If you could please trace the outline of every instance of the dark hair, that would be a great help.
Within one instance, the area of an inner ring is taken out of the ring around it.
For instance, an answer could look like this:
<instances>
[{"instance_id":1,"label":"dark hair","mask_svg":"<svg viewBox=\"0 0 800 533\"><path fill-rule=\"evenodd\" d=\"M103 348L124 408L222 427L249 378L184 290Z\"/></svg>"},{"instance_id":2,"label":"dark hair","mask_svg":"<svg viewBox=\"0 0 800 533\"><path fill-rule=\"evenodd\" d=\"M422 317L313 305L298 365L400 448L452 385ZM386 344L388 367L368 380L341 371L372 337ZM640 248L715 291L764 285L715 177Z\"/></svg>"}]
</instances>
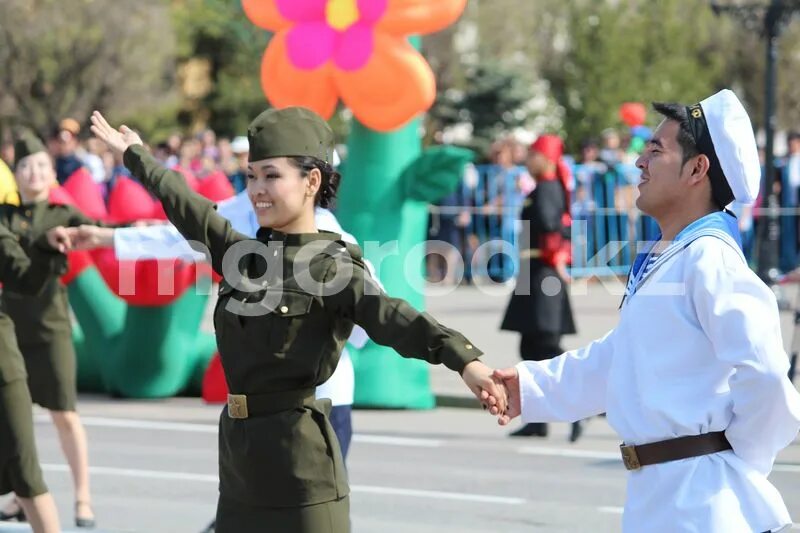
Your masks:
<instances>
[{"instance_id":1,"label":"dark hair","mask_svg":"<svg viewBox=\"0 0 800 533\"><path fill-rule=\"evenodd\" d=\"M800 131L794 130L793 130L788 133L787 140L789 142L796 140L800 140Z\"/></svg>"},{"instance_id":2,"label":"dark hair","mask_svg":"<svg viewBox=\"0 0 800 533\"><path fill-rule=\"evenodd\" d=\"M599 144L598 140L594 137L588 137L583 140L581 144L581 149L584 150L591 148L599 149Z\"/></svg>"},{"instance_id":3,"label":"dark hair","mask_svg":"<svg viewBox=\"0 0 800 533\"><path fill-rule=\"evenodd\" d=\"M300 170L302 176L306 177L310 171L316 168L320 171L322 178L321 184L315 198L315 205L324 208L332 207L334 201L341 181L341 176L338 172L334 170L330 163L326 162L314 157L308 156L292 156L287 158L294 166Z\"/></svg>"},{"instance_id":4,"label":"dark hair","mask_svg":"<svg viewBox=\"0 0 800 533\"><path fill-rule=\"evenodd\" d=\"M666 118L675 121L679 124L679 129L677 141L682 150L683 157L682 164L701 153L692 132L686 107L676 103L664 103L654 102L652 105L654 110Z\"/></svg>"}]
</instances>

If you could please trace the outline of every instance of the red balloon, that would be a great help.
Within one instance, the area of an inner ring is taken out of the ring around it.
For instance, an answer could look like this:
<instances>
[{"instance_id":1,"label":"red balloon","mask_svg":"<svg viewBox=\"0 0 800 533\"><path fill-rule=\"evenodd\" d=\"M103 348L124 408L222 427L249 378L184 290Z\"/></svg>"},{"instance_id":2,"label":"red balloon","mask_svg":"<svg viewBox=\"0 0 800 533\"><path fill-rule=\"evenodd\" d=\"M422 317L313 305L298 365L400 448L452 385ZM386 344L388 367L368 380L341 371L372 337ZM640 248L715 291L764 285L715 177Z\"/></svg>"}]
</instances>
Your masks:
<instances>
[{"instance_id":1,"label":"red balloon","mask_svg":"<svg viewBox=\"0 0 800 533\"><path fill-rule=\"evenodd\" d=\"M646 119L647 110L644 104L637 102L627 102L620 105L619 113L621 120L630 127L638 126L644 124Z\"/></svg>"},{"instance_id":2,"label":"red balloon","mask_svg":"<svg viewBox=\"0 0 800 533\"><path fill-rule=\"evenodd\" d=\"M195 175L189 170L178 165L171 169L182 174L189 187L193 190L197 190L198 184L199 186L199 181Z\"/></svg>"},{"instance_id":3,"label":"red balloon","mask_svg":"<svg viewBox=\"0 0 800 533\"><path fill-rule=\"evenodd\" d=\"M64 285L68 285L86 269L93 265L93 261L89 252L81 250L83 251L72 251L67 254L68 264L68 271L61 277L61 281Z\"/></svg>"},{"instance_id":4,"label":"red balloon","mask_svg":"<svg viewBox=\"0 0 800 533\"><path fill-rule=\"evenodd\" d=\"M96 266L111 291L131 305L158 307L169 305L179 298L201 278L208 275L209 268L202 264L189 263L178 260L162 260L144 259L136 261L117 261L113 249L99 249L91 252Z\"/></svg>"},{"instance_id":5,"label":"red balloon","mask_svg":"<svg viewBox=\"0 0 800 533\"><path fill-rule=\"evenodd\" d=\"M199 181L197 192L203 196L214 202L218 202L231 197L236 193L228 178L222 171L216 171Z\"/></svg>"},{"instance_id":6,"label":"red balloon","mask_svg":"<svg viewBox=\"0 0 800 533\"><path fill-rule=\"evenodd\" d=\"M115 222L126 223L142 219L146 219L153 218L156 202L142 185L126 177L120 177L117 181L109 196L109 218Z\"/></svg>"},{"instance_id":7,"label":"red balloon","mask_svg":"<svg viewBox=\"0 0 800 533\"><path fill-rule=\"evenodd\" d=\"M202 383L202 394L203 400L207 403L224 403L227 399L228 389L219 353L214 354L205 372Z\"/></svg>"},{"instance_id":8,"label":"red balloon","mask_svg":"<svg viewBox=\"0 0 800 533\"><path fill-rule=\"evenodd\" d=\"M48 199L49 203L55 205L66 205L75 206L75 201L67 190L62 187L58 186L50 189Z\"/></svg>"},{"instance_id":9,"label":"red balloon","mask_svg":"<svg viewBox=\"0 0 800 533\"><path fill-rule=\"evenodd\" d=\"M80 210L87 216L92 219L99 220L104 220L107 216L107 212L100 188L94 181L90 173L85 167L81 167L70 175L63 184L63 188L71 195Z\"/></svg>"}]
</instances>

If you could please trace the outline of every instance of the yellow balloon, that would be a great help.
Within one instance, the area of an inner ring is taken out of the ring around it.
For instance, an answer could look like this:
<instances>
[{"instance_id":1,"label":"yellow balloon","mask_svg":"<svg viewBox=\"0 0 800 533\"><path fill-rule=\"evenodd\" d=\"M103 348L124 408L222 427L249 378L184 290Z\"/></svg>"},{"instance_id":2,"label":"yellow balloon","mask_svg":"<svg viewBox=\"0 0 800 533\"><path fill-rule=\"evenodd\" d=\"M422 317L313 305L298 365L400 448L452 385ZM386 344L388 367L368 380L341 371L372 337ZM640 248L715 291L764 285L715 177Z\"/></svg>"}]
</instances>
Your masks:
<instances>
[{"instance_id":1,"label":"yellow balloon","mask_svg":"<svg viewBox=\"0 0 800 533\"><path fill-rule=\"evenodd\" d=\"M9 203L14 205L18 205L19 201L15 179L13 174L7 165L0 159L0 203Z\"/></svg>"}]
</instances>

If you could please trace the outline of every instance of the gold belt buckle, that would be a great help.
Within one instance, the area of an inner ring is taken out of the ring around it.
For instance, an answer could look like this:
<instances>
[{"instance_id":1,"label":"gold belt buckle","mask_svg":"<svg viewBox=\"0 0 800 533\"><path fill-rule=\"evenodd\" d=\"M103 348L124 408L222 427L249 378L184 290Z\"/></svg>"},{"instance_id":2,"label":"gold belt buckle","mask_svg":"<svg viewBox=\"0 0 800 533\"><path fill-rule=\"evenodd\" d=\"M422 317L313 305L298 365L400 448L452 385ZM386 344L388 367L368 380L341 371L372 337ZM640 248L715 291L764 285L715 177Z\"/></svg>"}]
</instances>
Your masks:
<instances>
[{"instance_id":1,"label":"gold belt buckle","mask_svg":"<svg viewBox=\"0 0 800 533\"><path fill-rule=\"evenodd\" d=\"M228 414L230 418L237 419L247 419L248 417L247 399L246 395L234 394L228 394L227 398Z\"/></svg>"},{"instance_id":2,"label":"gold belt buckle","mask_svg":"<svg viewBox=\"0 0 800 533\"><path fill-rule=\"evenodd\" d=\"M637 470L641 468L640 462L634 446L630 445L621 444L620 449L624 465L627 470Z\"/></svg>"}]
</instances>

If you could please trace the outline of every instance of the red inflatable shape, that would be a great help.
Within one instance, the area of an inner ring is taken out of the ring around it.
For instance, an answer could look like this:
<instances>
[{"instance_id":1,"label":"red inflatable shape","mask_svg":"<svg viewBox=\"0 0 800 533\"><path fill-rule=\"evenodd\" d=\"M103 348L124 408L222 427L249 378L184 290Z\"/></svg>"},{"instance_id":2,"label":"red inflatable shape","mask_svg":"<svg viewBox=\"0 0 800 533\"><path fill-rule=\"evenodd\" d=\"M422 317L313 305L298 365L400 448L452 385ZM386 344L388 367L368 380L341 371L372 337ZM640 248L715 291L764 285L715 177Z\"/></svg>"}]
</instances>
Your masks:
<instances>
[{"instance_id":1,"label":"red inflatable shape","mask_svg":"<svg viewBox=\"0 0 800 533\"><path fill-rule=\"evenodd\" d=\"M208 365L202 381L202 396L204 401L208 403L225 403L227 400L228 389L219 353L215 353Z\"/></svg>"}]
</instances>

